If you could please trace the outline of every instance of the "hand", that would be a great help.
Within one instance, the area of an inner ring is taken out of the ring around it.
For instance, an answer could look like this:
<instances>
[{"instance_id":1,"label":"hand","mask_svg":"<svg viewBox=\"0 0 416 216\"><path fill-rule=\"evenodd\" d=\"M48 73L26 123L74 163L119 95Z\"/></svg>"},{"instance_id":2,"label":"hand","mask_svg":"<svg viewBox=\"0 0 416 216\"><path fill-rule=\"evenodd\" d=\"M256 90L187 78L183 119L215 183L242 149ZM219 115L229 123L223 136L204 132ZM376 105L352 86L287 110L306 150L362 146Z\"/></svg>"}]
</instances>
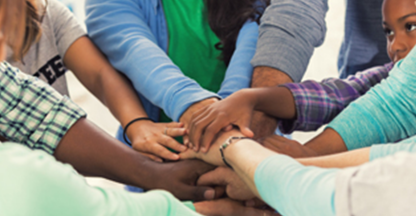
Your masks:
<instances>
[{"instance_id":1,"label":"hand","mask_svg":"<svg viewBox=\"0 0 416 216\"><path fill-rule=\"evenodd\" d=\"M220 133L211 148L210 147L207 153L200 152L196 152L188 147L188 150L180 154L181 159L185 159L196 158L200 159L208 163L218 166L225 166L220 153L219 148L229 137L234 136L240 137L243 136L240 131L234 130L230 130L232 131L224 132Z\"/></svg>"},{"instance_id":2,"label":"hand","mask_svg":"<svg viewBox=\"0 0 416 216\"><path fill-rule=\"evenodd\" d=\"M204 215L213 216L223 216L221 215L228 216L267 216L280 215L268 209L266 210L262 209L258 209L250 207L246 207L240 202L232 200L228 198L221 199L210 201L206 201L194 203L195 208L197 212Z\"/></svg>"},{"instance_id":3,"label":"hand","mask_svg":"<svg viewBox=\"0 0 416 216\"><path fill-rule=\"evenodd\" d=\"M180 158L179 155L172 152L166 148L169 148L177 152L182 152L186 150L186 146L183 145L176 141L173 137L182 136L186 134L186 129L184 128L182 123L170 122L172 123L156 123L149 121L139 121L132 124L128 129L128 137L130 137L132 142L132 147L136 150L147 156L153 160L159 162L163 162L162 158L170 160L177 160Z\"/></svg>"},{"instance_id":4,"label":"hand","mask_svg":"<svg viewBox=\"0 0 416 216\"><path fill-rule=\"evenodd\" d=\"M188 126L194 113L201 109L205 108L205 107L218 101L218 98L210 98L197 102L193 104L184 112L180 118L180 122L184 124L185 128L188 128ZM188 136L184 136L183 139L184 144L185 144L187 147L189 143L189 139Z\"/></svg>"},{"instance_id":5,"label":"hand","mask_svg":"<svg viewBox=\"0 0 416 216\"><path fill-rule=\"evenodd\" d=\"M272 135L260 140L259 140L265 147L273 151L290 156L291 157L297 158L306 157L319 156L316 152L294 140L289 139L281 136L276 135Z\"/></svg>"},{"instance_id":6,"label":"hand","mask_svg":"<svg viewBox=\"0 0 416 216\"><path fill-rule=\"evenodd\" d=\"M246 89L237 92L222 101L217 102L197 111L193 114L191 122L188 127L189 133L190 144L195 151L199 151L200 146L203 153L207 152L215 137L222 129L228 127L226 126L234 125L238 126L241 132L244 136L251 137L255 136L249 127L255 104L255 98L250 93L250 89Z\"/></svg>"},{"instance_id":7,"label":"hand","mask_svg":"<svg viewBox=\"0 0 416 216\"><path fill-rule=\"evenodd\" d=\"M184 200L195 200L193 201L210 200L222 196L222 193L219 193L211 187L203 186L196 186L197 179L205 173L210 171L214 169L215 167L204 162L199 160L186 160L182 161L165 163L154 163L153 169L158 170L157 172L151 172L157 174L147 176L147 180L151 182L150 186L144 189L163 189L169 191L179 199Z\"/></svg>"},{"instance_id":8,"label":"hand","mask_svg":"<svg viewBox=\"0 0 416 216\"><path fill-rule=\"evenodd\" d=\"M254 199L256 197L248 187L242 180L235 172L228 168L222 167L218 167L214 170L204 174L197 180L197 185L203 186L225 186L225 190L228 197L233 199L242 201Z\"/></svg>"}]
</instances>

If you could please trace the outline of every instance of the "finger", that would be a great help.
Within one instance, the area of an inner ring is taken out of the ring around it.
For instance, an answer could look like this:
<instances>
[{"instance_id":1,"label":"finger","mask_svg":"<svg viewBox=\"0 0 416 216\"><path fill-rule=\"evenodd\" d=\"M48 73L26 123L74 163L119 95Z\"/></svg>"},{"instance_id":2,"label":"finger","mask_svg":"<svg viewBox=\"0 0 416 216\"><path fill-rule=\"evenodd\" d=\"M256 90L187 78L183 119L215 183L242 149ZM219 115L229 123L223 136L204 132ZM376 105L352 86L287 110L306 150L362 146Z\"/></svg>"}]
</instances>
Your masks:
<instances>
[{"instance_id":1,"label":"finger","mask_svg":"<svg viewBox=\"0 0 416 216\"><path fill-rule=\"evenodd\" d=\"M150 151L146 153L151 153L162 158L170 160L175 160L175 161L180 159L179 155L174 153L170 151L166 148L163 146L159 144L154 144L150 147Z\"/></svg>"},{"instance_id":2,"label":"finger","mask_svg":"<svg viewBox=\"0 0 416 216\"><path fill-rule=\"evenodd\" d=\"M221 130L223 130L223 132L228 132L232 130L234 128L232 124L229 124L229 125L225 127Z\"/></svg>"},{"instance_id":3,"label":"finger","mask_svg":"<svg viewBox=\"0 0 416 216\"><path fill-rule=\"evenodd\" d=\"M159 138L159 143L162 145L172 149L173 150L177 152L184 152L187 148L187 147L181 144L171 137L164 135L163 136Z\"/></svg>"},{"instance_id":4,"label":"finger","mask_svg":"<svg viewBox=\"0 0 416 216\"><path fill-rule=\"evenodd\" d=\"M202 136L205 136L205 134L203 135L205 129L215 118L208 114L208 115L203 118L193 122L192 127L190 133L191 143L192 143L194 147L193 146L194 151L198 151L200 146L200 140Z\"/></svg>"},{"instance_id":5,"label":"finger","mask_svg":"<svg viewBox=\"0 0 416 216\"><path fill-rule=\"evenodd\" d=\"M254 134L250 128L251 120L251 112L249 115L243 116L235 123L239 128L243 135L251 138L254 137Z\"/></svg>"},{"instance_id":6,"label":"finger","mask_svg":"<svg viewBox=\"0 0 416 216\"><path fill-rule=\"evenodd\" d=\"M186 133L186 129L184 128L175 128L167 127L165 130L165 135L172 137L184 136Z\"/></svg>"},{"instance_id":7,"label":"finger","mask_svg":"<svg viewBox=\"0 0 416 216\"><path fill-rule=\"evenodd\" d=\"M182 189L181 190L183 193L184 198L179 198L181 199L197 201L208 200L212 200L216 198L216 192L213 188L205 186L192 186L184 185Z\"/></svg>"},{"instance_id":8,"label":"finger","mask_svg":"<svg viewBox=\"0 0 416 216\"><path fill-rule=\"evenodd\" d=\"M255 208L266 206L268 205L263 201L257 198L255 198L245 201L245 206L250 207L257 207Z\"/></svg>"},{"instance_id":9,"label":"finger","mask_svg":"<svg viewBox=\"0 0 416 216\"><path fill-rule=\"evenodd\" d=\"M180 159L184 160L185 159L192 159L197 158L197 153L192 150L193 149L188 148L187 150L179 154Z\"/></svg>"},{"instance_id":10,"label":"finger","mask_svg":"<svg viewBox=\"0 0 416 216\"><path fill-rule=\"evenodd\" d=\"M197 182L197 185L206 185L204 186L213 185L227 185L227 182L225 178L223 177L227 176L224 172L221 167L219 167L214 170L206 173L201 176L200 177Z\"/></svg>"},{"instance_id":11,"label":"finger","mask_svg":"<svg viewBox=\"0 0 416 216\"><path fill-rule=\"evenodd\" d=\"M151 154L140 152L141 154L149 158L154 161L162 163L163 161L161 158Z\"/></svg>"},{"instance_id":12,"label":"finger","mask_svg":"<svg viewBox=\"0 0 416 216\"><path fill-rule=\"evenodd\" d=\"M202 141L201 146L201 151L205 154L208 150L210 146L213 141L214 137L219 133L222 128L226 127L229 123L228 121L225 121L220 118L217 118L207 126L205 132L204 132Z\"/></svg>"},{"instance_id":13,"label":"finger","mask_svg":"<svg viewBox=\"0 0 416 216\"><path fill-rule=\"evenodd\" d=\"M184 127L184 124L181 122L169 122L171 123L167 123L166 126L166 127L173 128L180 128Z\"/></svg>"}]
</instances>

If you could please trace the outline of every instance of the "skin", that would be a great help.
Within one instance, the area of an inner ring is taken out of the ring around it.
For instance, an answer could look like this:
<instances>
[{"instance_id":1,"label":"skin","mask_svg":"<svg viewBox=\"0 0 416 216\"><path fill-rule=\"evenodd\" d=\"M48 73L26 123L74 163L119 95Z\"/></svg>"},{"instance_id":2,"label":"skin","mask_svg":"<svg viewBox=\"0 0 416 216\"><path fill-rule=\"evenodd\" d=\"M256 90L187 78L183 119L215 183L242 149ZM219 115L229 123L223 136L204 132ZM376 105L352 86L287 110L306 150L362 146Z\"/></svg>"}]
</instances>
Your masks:
<instances>
[{"instance_id":1,"label":"skin","mask_svg":"<svg viewBox=\"0 0 416 216\"><path fill-rule=\"evenodd\" d=\"M383 4L383 27L385 30L387 41L387 51L389 56L392 61L396 62L407 56L416 43L416 6L413 0L385 0ZM309 142L305 144L305 147L310 149L316 152L320 155L325 155L347 151L345 144L340 135L332 129L326 129L325 131Z\"/></svg>"},{"instance_id":2,"label":"skin","mask_svg":"<svg viewBox=\"0 0 416 216\"><path fill-rule=\"evenodd\" d=\"M63 59L65 66L73 72L83 85L99 99L103 104L107 106L112 113L119 121L123 128L133 119L143 117L148 117L142 106L141 102L131 85L122 75L115 70L88 37L85 36L78 39L70 46ZM181 136L185 134L185 130L182 124L178 123L154 123L151 121L142 121L135 122L128 127L127 136L131 141L134 149L147 155L151 158L161 163L162 159L174 160L178 160L179 156L169 151L164 147L168 147L178 152L183 152L186 148L171 137ZM164 133L165 128L168 128L166 136Z\"/></svg>"},{"instance_id":3,"label":"skin","mask_svg":"<svg viewBox=\"0 0 416 216\"><path fill-rule=\"evenodd\" d=\"M192 200L199 200L212 199L216 196L214 189L207 187L195 186L196 181L200 175L214 168L213 166L204 163L200 161L183 161L176 163L157 163L124 145L87 120L88 119L81 118L71 127L60 141L57 148L54 153L55 158L62 162L71 164L79 173L90 176L104 177L112 180L149 189L161 188L170 191L176 196L181 199ZM0 61L4 61L6 54L7 31L0 35ZM0 24L2 20L3 11L0 12ZM167 175L171 176L168 178L164 177Z\"/></svg>"}]
</instances>

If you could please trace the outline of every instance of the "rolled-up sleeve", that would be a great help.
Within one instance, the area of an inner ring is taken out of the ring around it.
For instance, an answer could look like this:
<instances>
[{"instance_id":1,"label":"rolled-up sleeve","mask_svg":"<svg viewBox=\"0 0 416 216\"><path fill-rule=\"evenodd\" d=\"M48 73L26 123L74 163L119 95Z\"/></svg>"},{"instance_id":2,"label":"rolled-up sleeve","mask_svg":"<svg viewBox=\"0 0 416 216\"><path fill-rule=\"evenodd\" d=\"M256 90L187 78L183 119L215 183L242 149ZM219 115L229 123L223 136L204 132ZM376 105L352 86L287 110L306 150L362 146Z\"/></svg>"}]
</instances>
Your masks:
<instances>
[{"instance_id":1,"label":"rolled-up sleeve","mask_svg":"<svg viewBox=\"0 0 416 216\"><path fill-rule=\"evenodd\" d=\"M261 66L266 66L274 68L286 73L291 77L294 82L299 82L302 78L305 72L311 56L315 47L320 46L323 42L326 32L325 16L328 9L327 0L308 1L298 0L272 0L271 4L266 10L261 20L261 24L259 30L259 37L256 54L251 62L254 67Z\"/></svg>"}]
</instances>

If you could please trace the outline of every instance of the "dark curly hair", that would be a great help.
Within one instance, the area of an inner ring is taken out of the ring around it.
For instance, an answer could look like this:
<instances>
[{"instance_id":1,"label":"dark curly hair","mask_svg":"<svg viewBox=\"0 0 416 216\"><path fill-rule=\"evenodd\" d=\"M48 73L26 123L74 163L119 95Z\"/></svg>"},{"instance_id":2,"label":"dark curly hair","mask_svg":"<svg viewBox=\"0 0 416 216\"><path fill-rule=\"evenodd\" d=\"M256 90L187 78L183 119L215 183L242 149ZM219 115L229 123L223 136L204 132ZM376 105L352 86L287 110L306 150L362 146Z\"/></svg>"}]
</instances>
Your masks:
<instances>
[{"instance_id":1,"label":"dark curly hair","mask_svg":"<svg viewBox=\"0 0 416 216\"><path fill-rule=\"evenodd\" d=\"M266 7L270 4L270 0L205 0L206 10L209 25L215 34L219 37L220 41L215 47L223 52L219 58L224 61L227 67L229 63L236 47L237 38L240 30L246 21L251 20L255 21L258 23Z\"/></svg>"}]
</instances>

